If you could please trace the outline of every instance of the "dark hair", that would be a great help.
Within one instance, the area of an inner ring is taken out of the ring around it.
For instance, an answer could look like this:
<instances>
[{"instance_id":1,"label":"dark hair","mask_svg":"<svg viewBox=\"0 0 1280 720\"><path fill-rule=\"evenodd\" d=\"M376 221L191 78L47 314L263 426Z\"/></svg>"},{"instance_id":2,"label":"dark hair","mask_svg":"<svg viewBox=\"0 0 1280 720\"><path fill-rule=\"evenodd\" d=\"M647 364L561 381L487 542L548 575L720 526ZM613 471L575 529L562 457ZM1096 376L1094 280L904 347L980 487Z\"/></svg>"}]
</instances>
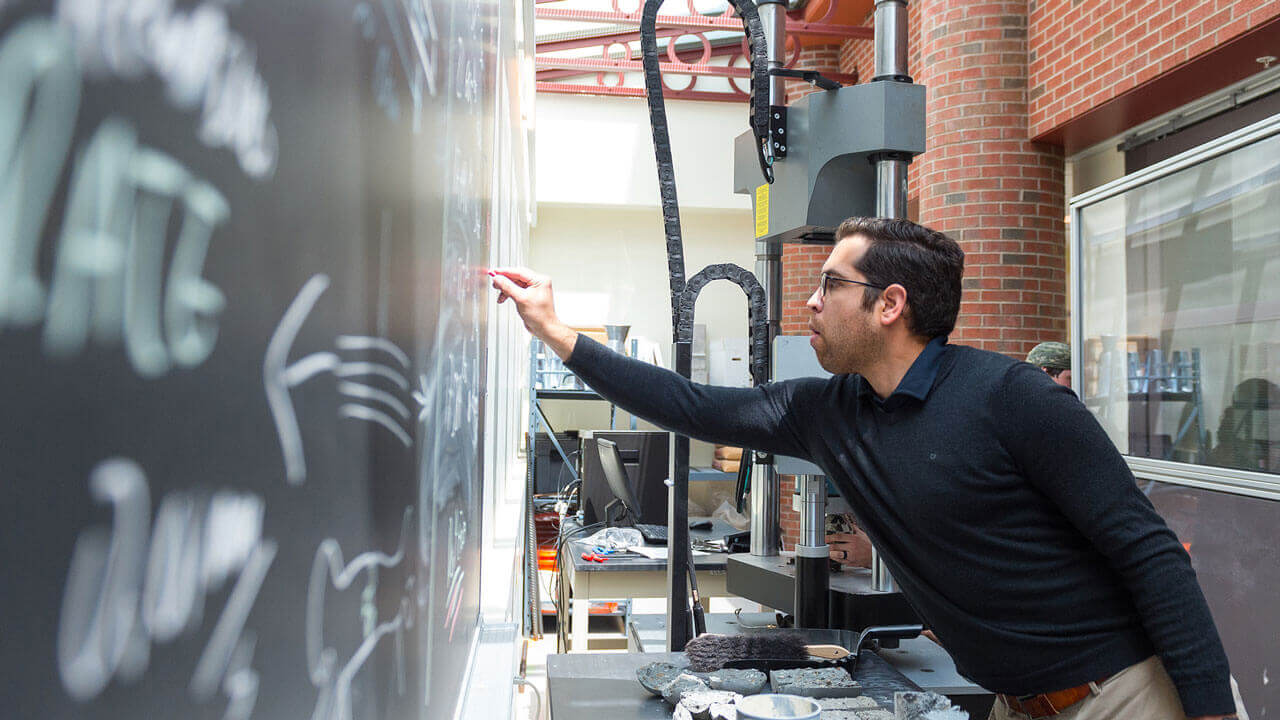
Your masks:
<instances>
[{"instance_id":1,"label":"dark hair","mask_svg":"<svg viewBox=\"0 0 1280 720\"><path fill-rule=\"evenodd\" d=\"M944 234L907 220L885 218L853 217L841 222L835 233L836 242L855 234L866 236L870 242L867 249L855 266L870 283L886 286L896 283L907 289L907 327L915 334L930 338L953 332L959 311L964 261L964 253L956 242ZM872 288L864 288L863 307L870 310L882 291Z\"/></svg>"},{"instance_id":2,"label":"dark hair","mask_svg":"<svg viewBox=\"0 0 1280 720\"><path fill-rule=\"evenodd\" d=\"M1043 369L1050 377L1054 378L1058 378L1062 373L1066 371L1066 368L1054 368L1044 367Z\"/></svg>"}]
</instances>

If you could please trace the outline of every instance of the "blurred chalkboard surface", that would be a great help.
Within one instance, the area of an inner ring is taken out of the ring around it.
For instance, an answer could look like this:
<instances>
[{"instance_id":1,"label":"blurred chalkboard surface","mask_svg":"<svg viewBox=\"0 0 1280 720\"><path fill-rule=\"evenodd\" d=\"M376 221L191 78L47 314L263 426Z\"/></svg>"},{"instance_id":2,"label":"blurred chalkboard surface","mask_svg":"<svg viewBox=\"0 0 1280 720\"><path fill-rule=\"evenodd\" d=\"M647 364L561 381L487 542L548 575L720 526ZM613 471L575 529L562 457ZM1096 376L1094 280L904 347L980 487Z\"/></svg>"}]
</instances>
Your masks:
<instances>
[{"instance_id":1,"label":"blurred chalkboard surface","mask_svg":"<svg viewBox=\"0 0 1280 720\"><path fill-rule=\"evenodd\" d=\"M454 713L477 628L488 293L484 274L495 237L495 194L517 174L494 158L516 87L501 78L524 14L512 3L432 0L0 0L0 528L4 575L0 585L0 716L16 718L446 718Z\"/></svg>"}]
</instances>

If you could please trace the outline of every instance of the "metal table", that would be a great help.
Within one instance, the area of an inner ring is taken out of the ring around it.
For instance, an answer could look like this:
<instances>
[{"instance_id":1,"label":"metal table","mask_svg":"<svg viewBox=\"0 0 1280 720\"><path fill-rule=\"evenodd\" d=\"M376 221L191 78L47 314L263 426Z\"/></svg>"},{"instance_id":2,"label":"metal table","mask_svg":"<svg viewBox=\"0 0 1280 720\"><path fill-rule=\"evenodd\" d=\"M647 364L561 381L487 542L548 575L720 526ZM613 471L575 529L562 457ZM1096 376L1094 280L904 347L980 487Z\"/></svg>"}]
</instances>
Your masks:
<instances>
[{"instance_id":1,"label":"metal table","mask_svg":"<svg viewBox=\"0 0 1280 720\"><path fill-rule=\"evenodd\" d=\"M994 701L994 695L960 675L953 661L943 648L927 638L901 640L898 648L882 648L876 651L880 659L886 662L921 689L945 695L955 704L970 712L971 718L986 718ZM628 626L628 650L632 652L661 651L665 646L665 617L648 615L632 616ZM753 631L752 626L759 627L774 622L775 613L742 613L740 617L725 612L706 615L707 632L719 634L734 634Z\"/></svg>"},{"instance_id":2,"label":"metal table","mask_svg":"<svg viewBox=\"0 0 1280 720\"><path fill-rule=\"evenodd\" d=\"M686 662L683 653L632 653L618 654L588 653L550 655L547 660L548 693L552 720L670 720L673 710L663 700L649 693L638 683L635 670L651 662L664 661L682 665ZM863 652L855 677L864 686L864 694L892 712L894 692L920 690L917 686L873 652Z\"/></svg>"}]
</instances>

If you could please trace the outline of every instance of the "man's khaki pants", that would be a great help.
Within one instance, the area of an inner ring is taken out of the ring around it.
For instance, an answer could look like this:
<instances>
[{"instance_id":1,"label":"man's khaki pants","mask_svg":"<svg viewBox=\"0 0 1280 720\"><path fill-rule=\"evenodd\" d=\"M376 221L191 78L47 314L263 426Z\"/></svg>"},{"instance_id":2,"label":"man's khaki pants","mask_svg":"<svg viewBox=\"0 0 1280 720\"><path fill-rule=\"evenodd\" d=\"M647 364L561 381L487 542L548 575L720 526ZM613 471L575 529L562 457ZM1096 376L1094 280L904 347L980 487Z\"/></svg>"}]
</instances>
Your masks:
<instances>
[{"instance_id":1,"label":"man's khaki pants","mask_svg":"<svg viewBox=\"0 0 1280 720\"><path fill-rule=\"evenodd\" d=\"M1097 686L1092 694L1053 717L1053 720L1183 720L1186 716L1174 686L1158 657L1152 656L1146 660L1126 668ZM1030 716L1011 710L998 696L987 720L1026 720ZM1248 720L1233 679L1232 687L1240 720Z\"/></svg>"}]
</instances>

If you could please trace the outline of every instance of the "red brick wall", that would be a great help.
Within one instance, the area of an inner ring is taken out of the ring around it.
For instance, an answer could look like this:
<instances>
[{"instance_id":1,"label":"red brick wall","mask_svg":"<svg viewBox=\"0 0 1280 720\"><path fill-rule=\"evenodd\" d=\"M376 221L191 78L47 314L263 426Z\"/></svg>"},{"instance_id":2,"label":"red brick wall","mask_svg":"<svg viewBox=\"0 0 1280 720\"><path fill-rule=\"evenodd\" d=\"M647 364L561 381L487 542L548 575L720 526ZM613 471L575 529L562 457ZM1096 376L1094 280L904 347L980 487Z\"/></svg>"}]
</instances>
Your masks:
<instances>
[{"instance_id":1,"label":"red brick wall","mask_svg":"<svg viewBox=\"0 0 1280 720\"><path fill-rule=\"evenodd\" d=\"M816 46L803 48L795 64L795 69L808 70L816 70L823 73L839 72L840 63L839 61L840 45L834 45ZM800 98L820 89L802 80L789 80L784 82L788 104L793 103Z\"/></svg>"},{"instance_id":2,"label":"red brick wall","mask_svg":"<svg viewBox=\"0 0 1280 720\"><path fill-rule=\"evenodd\" d=\"M856 73L861 83L871 81L874 76L874 43L866 40L848 40L841 47L839 57L840 73ZM863 25L868 28L873 26L873 14L869 14ZM908 13L911 14L912 6L908 5Z\"/></svg>"},{"instance_id":3,"label":"red brick wall","mask_svg":"<svg viewBox=\"0 0 1280 720\"><path fill-rule=\"evenodd\" d=\"M817 285L822 266L830 251L829 246L815 245L787 244L783 250L783 286L781 332L785 335L806 335L809 312L805 304Z\"/></svg>"},{"instance_id":4,"label":"red brick wall","mask_svg":"<svg viewBox=\"0 0 1280 720\"><path fill-rule=\"evenodd\" d=\"M1082 3L1077 0L1037 0L1028 14L1029 114L1029 136L1037 136L1063 124L1097 106L1279 15L1280 3L1273 0L1149 0L1125 3Z\"/></svg>"},{"instance_id":5,"label":"red brick wall","mask_svg":"<svg viewBox=\"0 0 1280 720\"><path fill-rule=\"evenodd\" d=\"M1065 209L1062 150L1029 142L1027 110L1027 3L1023 0L998 0L977 4L964 0L925 0L917 4L922 59L916 80L927 86L927 150L911 167L919 187L919 221L954 237L966 252L964 299L954 341L1021 357L1037 342L1066 339Z\"/></svg>"},{"instance_id":6,"label":"red brick wall","mask_svg":"<svg viewBox=\"0 0 1280 720\"><path fill-rule=\"evenodd\" d=\"M795 476L783 474L780 478L780 523L782 535L782 549L790 551L794 549L799 537L799 513L794 510L793 503L793 495L795 487Z\"/></svg>"}]
</instances>

